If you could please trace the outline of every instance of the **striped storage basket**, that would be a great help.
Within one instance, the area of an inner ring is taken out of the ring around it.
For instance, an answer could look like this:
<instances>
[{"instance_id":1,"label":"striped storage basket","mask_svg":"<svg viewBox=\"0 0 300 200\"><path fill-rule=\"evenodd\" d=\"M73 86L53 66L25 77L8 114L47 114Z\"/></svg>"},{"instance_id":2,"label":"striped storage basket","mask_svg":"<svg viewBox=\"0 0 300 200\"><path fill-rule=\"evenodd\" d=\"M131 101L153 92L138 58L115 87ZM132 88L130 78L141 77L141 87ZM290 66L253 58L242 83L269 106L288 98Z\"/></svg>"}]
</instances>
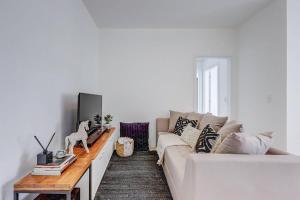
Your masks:
<instances>
[{"instance_id":1,"label":"striped storage basket","mask_svg":"<svg viewBox=\"0 0 300 200\"><path fill-rule=\"evenodd\" d=\"M121 137L117 140L116 145L116 152L118 156L123 157L127 157L132 155L134 150L134 143L133 139L126 137Z\"/></svg>"}]
</instances>

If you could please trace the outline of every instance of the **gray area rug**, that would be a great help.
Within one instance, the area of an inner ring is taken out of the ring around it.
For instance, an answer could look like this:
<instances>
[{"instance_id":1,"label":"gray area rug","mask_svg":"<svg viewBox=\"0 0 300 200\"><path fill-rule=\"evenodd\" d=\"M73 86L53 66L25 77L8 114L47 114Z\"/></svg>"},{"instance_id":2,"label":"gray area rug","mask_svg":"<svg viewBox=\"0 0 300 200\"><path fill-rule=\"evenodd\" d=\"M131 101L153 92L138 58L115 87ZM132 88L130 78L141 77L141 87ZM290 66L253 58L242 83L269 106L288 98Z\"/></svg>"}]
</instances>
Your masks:
<instances>
[{"instance_id":1,"label":"gray area rug","mask_svg":"<svg viewBox=\"0 0 300 200\"><path fill-rule=\"evenodd\" d=\"M156 152L141 152L134 152L133 156L125 158L119 157L114 153L107 168L101 183L96 194L95 200L110 200L125 199L136 200L153 199L168 200L172 199L164 174L162 168L156 165L158 158Z\"/></svg>"}]
</instances>

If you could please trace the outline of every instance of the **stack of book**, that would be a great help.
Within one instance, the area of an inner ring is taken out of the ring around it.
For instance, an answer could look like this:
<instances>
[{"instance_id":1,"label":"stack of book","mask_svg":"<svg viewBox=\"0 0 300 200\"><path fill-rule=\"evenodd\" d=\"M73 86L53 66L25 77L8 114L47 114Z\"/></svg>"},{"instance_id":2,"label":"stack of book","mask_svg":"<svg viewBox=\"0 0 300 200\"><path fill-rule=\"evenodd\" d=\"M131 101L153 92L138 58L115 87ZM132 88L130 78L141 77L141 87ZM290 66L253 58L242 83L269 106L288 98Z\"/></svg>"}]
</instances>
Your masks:
<instances>
[{"instance_id":1,"label":"stack of book","mask_svg":"<svg viewBox=\"0 0 300 200\"><path fill-rule=\"evenodd\" d=\"M65 157L61 158L54 158L52 163L50 163L43 165L36 165L32 171L31 175L36 175L55 176L60 176L63 171L69 166L77 159L75 155L66 155Z\"/></svg>"}]
</instances>

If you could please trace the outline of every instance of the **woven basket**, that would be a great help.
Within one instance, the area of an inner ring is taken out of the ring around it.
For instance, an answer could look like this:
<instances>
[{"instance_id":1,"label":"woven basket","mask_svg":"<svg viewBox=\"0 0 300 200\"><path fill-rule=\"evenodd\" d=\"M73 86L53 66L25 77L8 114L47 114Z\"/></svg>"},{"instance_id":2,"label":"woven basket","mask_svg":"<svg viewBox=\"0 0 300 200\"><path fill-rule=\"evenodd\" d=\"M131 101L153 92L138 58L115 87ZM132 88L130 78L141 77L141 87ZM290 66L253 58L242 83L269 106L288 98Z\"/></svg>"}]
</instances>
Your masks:
<instances>
[{"instance_id":1,"label":"woven basket","mask_svg":"<svg viewBox=\"0 0 300 200\"><path fill-rule=\"evenodd\" d=\"M122 137L118 139L116 143L116 152L118 156L123 157L127 157L132 155L133 154L134 146L134 140L130 138L126 137Z\"/></svg>"}]
</instances>

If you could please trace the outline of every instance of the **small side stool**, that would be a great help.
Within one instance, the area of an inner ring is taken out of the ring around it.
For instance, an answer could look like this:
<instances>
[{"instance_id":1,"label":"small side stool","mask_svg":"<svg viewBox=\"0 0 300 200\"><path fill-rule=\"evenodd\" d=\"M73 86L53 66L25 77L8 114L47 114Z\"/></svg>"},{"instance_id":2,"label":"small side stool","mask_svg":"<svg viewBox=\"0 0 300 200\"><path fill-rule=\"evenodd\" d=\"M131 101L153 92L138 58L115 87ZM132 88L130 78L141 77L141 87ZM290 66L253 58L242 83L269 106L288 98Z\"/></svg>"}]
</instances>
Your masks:
<instances>
[{"instance_id":1,"label":"small side stool","mask_svg":"<svg viewBox=\"0 0 300 200\"><path fill-rule=\"evenodd\" d=\"M132 138L126 137L121 137L117 140L116 145L116 152L118 156L123 157L127 157L132 155L134 150L134 140Z\"/></svg>"}]
</instances>

